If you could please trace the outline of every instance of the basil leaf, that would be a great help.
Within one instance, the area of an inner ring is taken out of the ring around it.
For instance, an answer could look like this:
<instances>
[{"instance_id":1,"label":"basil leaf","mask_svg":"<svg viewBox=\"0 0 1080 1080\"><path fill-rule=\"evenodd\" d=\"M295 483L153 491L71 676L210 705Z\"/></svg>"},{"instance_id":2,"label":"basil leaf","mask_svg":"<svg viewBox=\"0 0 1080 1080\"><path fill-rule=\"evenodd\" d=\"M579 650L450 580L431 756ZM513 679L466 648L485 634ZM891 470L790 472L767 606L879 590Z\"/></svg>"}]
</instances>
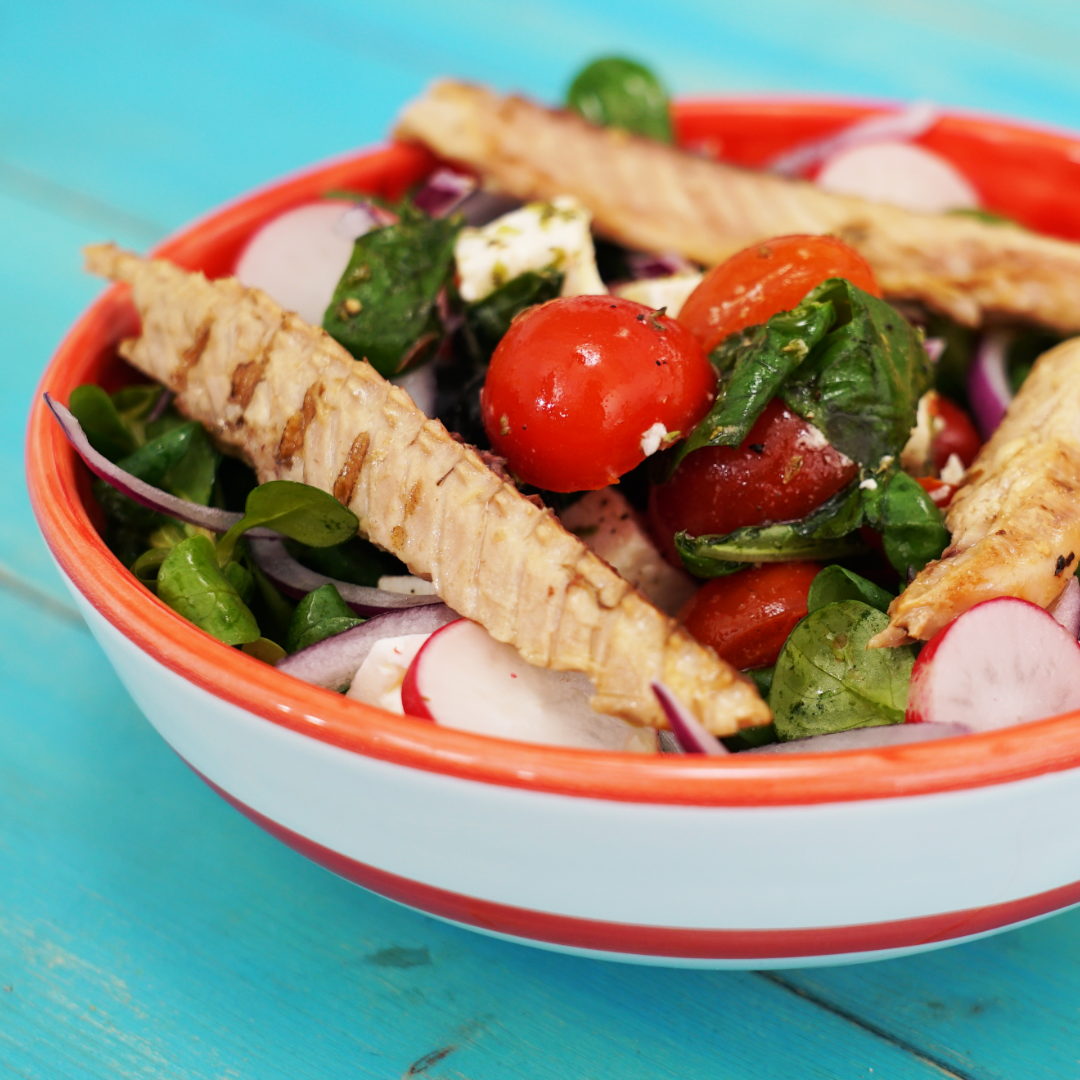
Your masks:
<instances>
[{"instance_id":1,"label":"basil leaf","mask_svg":"<svg viewBox=\"0 0 1080 1080\"><path fill-rule=\"evenodd\" d=\"M199 535L186 540L172 548L161 565L157 577L157 593L162 600L186 619L229 645L237 645L257 640L261 635L254 616L241 599L233 585L219 568L214 546L205 536Z\"/></svg>"},{"instance_id":2,"label":"basil leaf","mask_svg":"<svg viewBox=\"0 0 1080 1080\"><path fill-rule=\"evenodd\" d=\"M861 491L854 482L804 518L796 521L742 528L724 536L691 537L684 530L674 536L675 545L687 570L695 576L709 578L734 573L750 563L791 561L801 559L839 558L864 551L864 545L860 537L852 534L863 522Z\"/></svg>"},{"instance_id":3,"label":"basil leaf","mask_svg":"<svg viewBox=\"0 0 1080 1080\"><path fill-rule=\"evenodd\" d=\"M240 561L231 561L221 568L223 576L230 582L243 602L249 604L254 595L255 587L253 575Z\"/></svg>"},{"instance_id":4,"label":"basil leaf","mask_svg":"<svg viewBox=\"0 0 1080 1080\"><path fill-rule=\"evenodd\" d=\"M289 626L285 644L286 651L290 654L362 623L363 619L356 617L343 601L335 586L330 582L304 596L298 604Z\"/></svg>"},{"instance_id":5,"label":"basil leaf","mask_svg":"<svg viewBox=\"0 0 1080 1080\"><path fill-rule=\"evenodd\" d=\"M137 450L140 443L122 418L113 401L101 387L94 385L80 385L73 390L69 399L69 409L79 422L93 448L114 463Z\"/></svg>"},{"instance_id":6,"label":"basil leaf","mask_svg":"<svg viewBox=\"0 0 1080 1080\"><path fill-rule=\"evenodd\" d=\"M668 95L655 75L643 65L621 57L597 59L585 67L574 79L567 94L567 105L593 124L617 127L667 143L674 142Z\"/></svg>"},{"instance_id":7,"label":"basil leaf","mask_svg":"<svg viewBox=\"0 0 1080 1080\"><path fill-rule=\"evenodd\" d=\"M821 343L835 320L833 304L808 298L795 309L775 315L764 324L731 336L714 350L711 359L720 374L717 398L709 412L679 448L673 463L674 468L688 453L705 446L740 446L768 403L792 374Z\"/></svg>"},{"instance_id":8,"label":"basil leaf","mask_svg":"<svg viewBox=\"0 0 1080 1080\"><path fill-rule=\"evenodd\" d=\"M453 246L462 224L460 216L436 220L406 209L399 223L373 230L356 240L353 253L323 319L323 327L357 358L366 360L380 373L389 377L422 360L433 351L443 332L436 305L439 292L447 284L453 271Z\"/></svg>"},{"instance_id":9,"label":"basil leaf","mask_svg":"<svg viewBox=\"0 0 1080 1080\"><path fill-rule=\"evenodd\" d=\"M863 727L903 722L906 708L908 687L915 654L911 645L895 649L867 649L868 641L889 623L886 614L858 600L846 600L825 606L811 614L795 627L783 648L777 662L769 698L778 737L783 741Z\"/></svg>"},{"instance_id":10,"label":"basil leaf","mask_svg":"<svg viewBox=\"0 0 1080 1080\"><path fill-rule=\"evenodd\" d=\"M884 613L894 598L892 594L870 581L836 564L826 567L816 575L809 589L807 599L808 613L812 613L830 604L846 600L858 600Z\"/></svg>"},{"instance_id":11,"label":"basil leaf","mask_svg":"<svg viewBox=\"0 0 1080 1080\"><path fill-rule=\"evenodd\" d=\"M833 447L868 469L878 469L882 458L897 456L908 439L915 421L918 399L932 386L933 368L918 333L896 310L838 277L825 282L810 293L803 304L830 302L837 317L829 333L786 381L780 393L787 406L820 429Z\"/></svg>"},{"instance_id":12,"label":"basil leaf","mask_svg":"<svg viewBox=\"0 0 1080 1080\"><path fill-rule=\"evenodd\" d=\"M357 534L359 523L355 515L328 493L317 488L294 481L276 480L257 486L247 496L244 517L225 534L218 543L218 558L221 566L228 562L239 537L249 529L260 526L270 527L291 538L313 547L325 547L344 542Z\"/></svg>"},{"instance_id":13,"label":"basil leaf","mask_svg":"<svg viewBox=\"0 0 1080 1080\"><path fill-rule=\"evenodd\" d=\"M552 267L539 271L526 271L500 286L483 299L467 305L464 310L465 328L482 363L486 364L515 317L527 308L556 298L561 290L565 274Z\"/></svg>"},{"instance_id":14,"label":"basil leaf","mask_svg":"<svg viewBox=\"0 0 1080 1080\"><path fill-rule=\"evenodd\" d=\"M944 524L943 514L920 484L903 472L896 472L888 483L881 501L882 538L885 554L894 568L907 580L923 569L928 562L939 558L950 542L950 535Z\"/></svg>"},{"instance_id":15,"label":"basil leaf","mask_svg":"<svg viewBox=\"0 0 1080 1080\"><path fill-rule=\"evenodd\" d=\"M280 647L287 637L289 627L296 605L284 596L280 592L244 551L243 559L246 567L252 575L255 585L255 589L249 604L265 637L273 641Z\"/></svg>"}]
</instances>

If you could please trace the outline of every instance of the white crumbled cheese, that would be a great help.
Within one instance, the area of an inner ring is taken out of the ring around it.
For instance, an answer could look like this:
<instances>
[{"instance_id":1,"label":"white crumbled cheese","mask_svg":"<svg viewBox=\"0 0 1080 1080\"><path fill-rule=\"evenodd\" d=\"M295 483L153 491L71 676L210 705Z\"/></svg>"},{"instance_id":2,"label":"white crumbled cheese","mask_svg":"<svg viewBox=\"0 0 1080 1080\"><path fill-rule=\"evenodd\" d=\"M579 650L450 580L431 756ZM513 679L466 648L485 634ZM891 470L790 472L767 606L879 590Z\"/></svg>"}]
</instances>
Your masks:
<instances>
[{"instance_id":1,"label":"white crumbled cheese","mask_svg":"<svg viewBox=\"0 0 1080 1080\"><path fill-rule=\"evenodd\" d=\"M701 273L681 273L669 276L641 279L620 284L613 290L616 295L644 304L653 310L665 308L668 316L673 318L677 317L687 299L704 277Z\"/></svg>"},{"instance_id":2,"label":"white crumbled cheese","mask_svg":"<svg viewBox=\"0 0 1080 1080\"><path fill-rule=\"evenodd\" d=\"M375 643L354 677L346 696L352 699L400 714L404 713L401 696L401 688L408 669L419 650L431 634L415 634L386 638Z\"/></svg>"},{"instance_id":3,"label":"white crumbled cheese","mask_svg":"<svg viewBox=\"0 0 1080 1080\"><path fill-rule=\"evenodd\" d=\"M911 434L900 455L901 468L913 476L925 475L929 470L932 454L932 441L944 428L944 420L932 414L931 407L937 396L935 391L929 391L920 398L917 408L916 422Z\"/></svg>"},{"instance_id":4,"label":"white crumbled cheese","mask_svg":"<svg viewBox=\"0 0 1080 1080\"><path fill-rule=\"evenodd\" d=\"M805 430L799 432L795 444L797 449L805 451L824 449L830 445L824 434L814 425L808 424ZM842 455L845 464L849 464L851 460Z\"/></svg>"},{"instance_id":5,"label":"white crumbled cheese","mask_svg":"<svg viewBox=\"0 0 1080 1080\"><path fill-rule=\"evenodd\" d=\"M656 422L641 435L640 446L643 454L647 457L651 456L658 451L668 433L665 425L660 422Z\"/></svg>"},{"instance_id":6,"label":"white crumbled cheese","mask_svg":"<svg viewBox=\"0 0 1080 1080\"><path fill-rule=\"evenodd\" d=\"M564 273L561 296L607 293L596 266L594 247L590 230L591 213L571 196L558 196L550 202L528 204L480 228L464 228L455 243L455 260L460 281L459 293L466 302L481 300L502 285L523 273L553 267Z\"/></svg>"},{"instance_id":7,"label":"white crumbled cheese","mask_svg":"<svg viewBox=\"0 0 1080 1080\"><path fill-rule=\"evenodd\" d=\"M695 582L684 572L668 564L652 542L634 509L616 489L610 487L588 493L572 505L560 517L565 528L574 533L597 555L606 561L626 580L639 589L656 607L670 615L675 615L696 590Z\"/></svg>"},{"instance_id":8,"label":"white crumbled cheese","mask_svg":"<svg viewBox=\"0 0 1080 1080\"><path fill-rule=\"evenodd\" d=\"M384 591L408 595L435 595L437 591L433 583L420 578L409 575L384 575L378 579L378 588Z\"/></svg>"},{"instance_id":9,"label":"white crumbled cheese","mask_svg":"<svg viewBox=\"0 0 1080 1080\"><path fill-rule=\"evenodd\" d=\"M877 489L878 485L877 481L872 478L868 478L859 483L859 488L862 490L870 490L872 491Z\"/></svg>"},{"instance_id":10,"label":"white crumbled cheese","mask_svg":"<svg viewBox=\"0 0 1080 1080\"><path fill-rule=\"evenodd\" d=\"M966 470L961 459L956 453L951 453L940 473L940 479L946 483L955 486L961 484L966 473Z\"/></svg>"}]
</instances>

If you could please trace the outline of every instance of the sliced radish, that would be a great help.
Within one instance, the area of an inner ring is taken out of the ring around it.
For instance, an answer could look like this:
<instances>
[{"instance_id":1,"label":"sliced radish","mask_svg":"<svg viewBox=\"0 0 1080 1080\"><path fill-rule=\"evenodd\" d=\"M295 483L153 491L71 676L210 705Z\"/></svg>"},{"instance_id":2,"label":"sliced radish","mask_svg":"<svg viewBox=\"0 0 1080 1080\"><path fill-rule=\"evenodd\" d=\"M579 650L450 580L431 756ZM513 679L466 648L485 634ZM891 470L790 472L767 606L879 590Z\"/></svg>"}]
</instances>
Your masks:
<instances>
[{"instance_id":1,"label":"sliced radish","mask_svg":"<svg viewBox=\"0 0 1080 1080\"><path fill-rule=\"evenodd\" d=\"M960 736L971 733L971 729L961 724L924 722L917 724L894 724L856 729L783 742L778 742L747 750L742 753L763 754L822 753L850 750L875 749Z\"/></svg>"},{"instance_id":2,"label":"sliced radish","mask_svg":"<svg viewBox=\"0 0 1080 1080\"><path fill-rule=\"evenodd\" d=\"M1062 627L1075 638L1080 636L1080 582L1075 576L1070 578L1063 591L1047 610Z\"/></svg>"},{"instance_id":3,"label":"sliced radish","mask_svg":"<svg viewBox=\"0 0 1080 1080\"><path fill-rule=\"evenodd\" d=\"M244 285L261 289L284 308L295 312L308 323L319 326L352 253L355 239L375 227L376 221L363 204L352 204L338 199L309 204L281 214L262 227L249 241L236 264L235 275Z\"/></svg>"},{"instance_id":4,"label":"sliced radish","mask_svg":"<svg viewBox=\"0 0 1080 1080\"><path fill-rule=\"evenodd\" d=\"M444 627L429 637L410 667L401 690L404 712L459 730L526 742L599 750L656 753L656 731L637 728L617 718L595 712L588 703L594 689L584 675L538 668L526 663L511 646L494 640L481 626L463 619Z\"/></svg>"},{"instance_id":5,"label":"sliced radish","mask_svg":"<svg viewBox=\"0 0 1080 1080\"><path fill-rule=\"evenodd\" d=\"M915 663L909 689L906 721L954 723L983 731L1061 714L1080 707L1080 643L1047 612L1033 603L1014 598L996 598L974 606L939 632L922 651Z\"/></svg>"},{"instance_id":6,"label":"sliced radish","mask_svg":"<svg viewBox=\"0 0 1080 1080\"><path fill-rule=\"evenodd\" d=\"M977 208L981 204L977 192L952 164L928 150L910 143L889 141L854 147L840 151L825 162L816 178L817 185L830 192L860 197L876 202L887 203L917 212L938 213L961 208Z\"/></svg>"}]
</instances>

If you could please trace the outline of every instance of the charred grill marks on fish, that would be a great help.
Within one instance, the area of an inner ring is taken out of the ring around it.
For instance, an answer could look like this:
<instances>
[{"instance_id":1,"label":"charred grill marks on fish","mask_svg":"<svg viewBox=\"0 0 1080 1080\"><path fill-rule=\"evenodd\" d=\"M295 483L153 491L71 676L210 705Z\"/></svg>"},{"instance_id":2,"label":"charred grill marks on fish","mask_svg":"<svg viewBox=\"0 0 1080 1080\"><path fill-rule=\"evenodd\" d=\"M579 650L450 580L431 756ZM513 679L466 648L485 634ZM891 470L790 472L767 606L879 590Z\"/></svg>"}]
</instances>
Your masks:
<instances>
[{"instance_id":1,"label":"charred grill marks on fish","mask_svg":"<svg viewBox=\"0 0 1080 1080\"><path fill-rule=\"evenodd\" d=\"M105 244L87 250L88 265L95 273L129 284L142 321L142 336L122 343L120 352L135 366L176 392L178 408L205 425L220 445L248 460L260 480L295 479L334 493L357 514L363 534L404 561L412 573L430 579L448 605L515 647L530 664L585 673L595 684L594 708L639 723L667 726L649 684L662 679L715 735L770 721L770 714L752 683L675 625L559 524L549 510L540 509L491 471L474 449L454 440L440 423L426 418L406 394L350 355L324 332L285 312L264 294L227 279L212 282L162 261L148 261Z\"/></svg>"}]
</instances>

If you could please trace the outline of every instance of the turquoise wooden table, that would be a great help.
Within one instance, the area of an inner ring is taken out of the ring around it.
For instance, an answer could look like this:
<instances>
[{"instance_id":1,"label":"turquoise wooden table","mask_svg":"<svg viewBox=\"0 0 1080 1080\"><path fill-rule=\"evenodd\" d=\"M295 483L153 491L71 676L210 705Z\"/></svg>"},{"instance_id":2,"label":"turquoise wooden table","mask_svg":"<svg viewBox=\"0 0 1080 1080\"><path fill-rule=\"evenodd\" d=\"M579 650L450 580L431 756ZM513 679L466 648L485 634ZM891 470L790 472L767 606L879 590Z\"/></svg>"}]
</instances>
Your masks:
<instances>
[{"instance_id":1,"label":"turquoise wooden table","mask_svg":"<svg viewBox=\"0 0 1080 1080\"><path fill-rule=\"evenodd\" d=\"M855 967L762 974L685 972L614 965L534 951L445 926L348 885L270 839L216 797L170 752L128 699L66 596L35 528L22 482L24 416L41 370L68 325L99 288L80 272L80 245L108 238L142 249L221 201L301 165L381 139L400 104L441 72L558 99L574 69L597 52L623 52L650 60L678 93L796 91L936 101L1080 129L1080 5L1051 0L1033 9L1017 0L907 0L901 3L675 0L662 6L644 0L362 4L345 0L181 0L171 3L0 2L0 355L6 386L0 401L0 675L0 1073L14 1077L429 1078L880 1077L1054 1078L1080 1076L1080 910L981 942L904 960ZM1067 836L1075 822L1047 821Z\"/></svg>"}]
</instances>

